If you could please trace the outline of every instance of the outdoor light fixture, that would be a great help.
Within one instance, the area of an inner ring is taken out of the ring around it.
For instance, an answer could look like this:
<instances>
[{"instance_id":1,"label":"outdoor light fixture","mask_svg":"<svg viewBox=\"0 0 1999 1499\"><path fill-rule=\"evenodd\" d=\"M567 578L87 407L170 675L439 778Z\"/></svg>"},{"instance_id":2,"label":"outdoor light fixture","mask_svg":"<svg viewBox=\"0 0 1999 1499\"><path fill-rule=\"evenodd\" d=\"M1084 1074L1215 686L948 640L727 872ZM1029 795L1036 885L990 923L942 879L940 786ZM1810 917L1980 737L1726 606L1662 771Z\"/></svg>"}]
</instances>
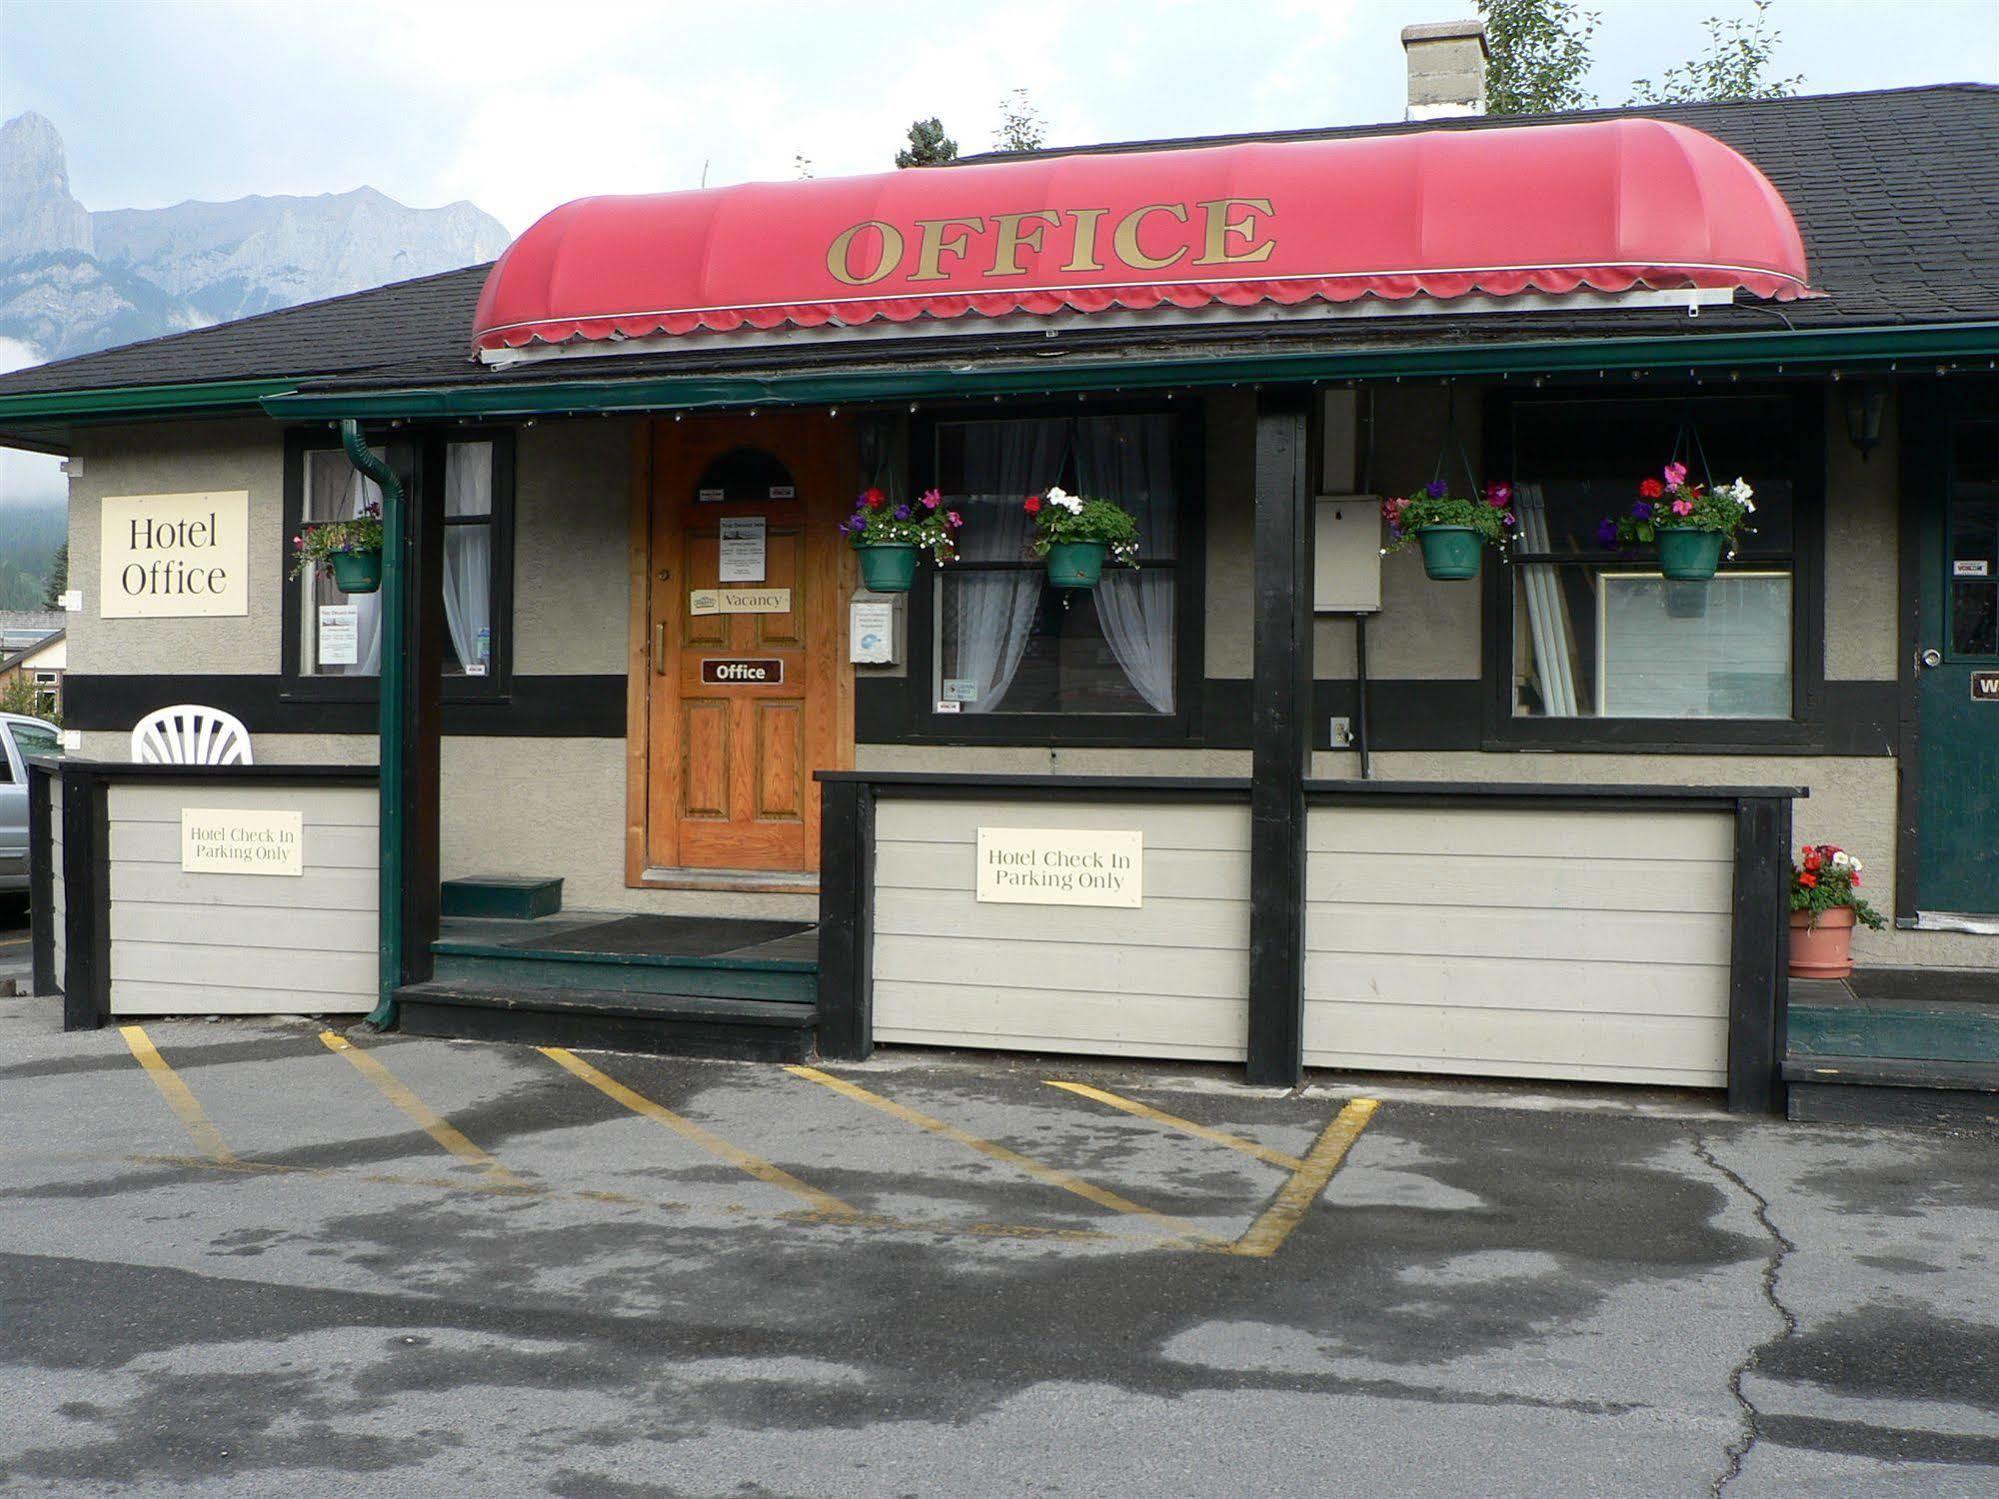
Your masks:
<instances>
[{"instance_id":1,"label":"outdoor light fixture","mask_svg":"<svg viewBox=\"0 0 1999 1499\"><path fill-rule=\"evenodd\" d=\"M1846 423L1849 440L1865 460L1880 441L1887 392L1885 384L1854 382L1846 386L1844 393Z\"/></svg>"}]
</instances>

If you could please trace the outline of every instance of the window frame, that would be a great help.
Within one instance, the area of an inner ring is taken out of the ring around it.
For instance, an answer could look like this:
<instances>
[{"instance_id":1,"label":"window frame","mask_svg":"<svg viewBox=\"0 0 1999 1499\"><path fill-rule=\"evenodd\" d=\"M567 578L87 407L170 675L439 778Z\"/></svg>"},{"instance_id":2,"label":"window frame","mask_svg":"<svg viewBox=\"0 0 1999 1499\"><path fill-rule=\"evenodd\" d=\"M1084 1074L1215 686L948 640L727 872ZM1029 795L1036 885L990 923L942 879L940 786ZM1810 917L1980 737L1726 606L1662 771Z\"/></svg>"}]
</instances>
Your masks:
<instances>
[{"instance_id":1,"label":"window frame","mask_svg":"<svg viewBox=\"0 0 1999 1499\"><path fill-rule=\"evenodd\" d=\"M1040 713L938 714L934 692L939 568L920 566L908 598L905 725L896 742L1033 746L1055 748L1118 748L1200 744L1203 719L1201 697L1205 677L1206 515L1206 435L1200 403L1171 399L1145 401L1040 402L1002 405L944 405L924 411L912 425L909 463L913 492L920 493L936 485L938 426L962 421L1160 415L1173 419L1171 440L1178 487L1174 562L1175 710L1169 714Z\"/></svg>"},{"instance_id":2,"label":"window frame","mask_svg":"<svg viewBox=\"0 0 1999 1499\"><path fill-rule=\"evenodd\" d=\"M1634 560L1627 554L1599 551L1511 559L1482 568L1483 750L1530 751L1756 754L1782 749L1823 749L1824 721L1826 428L1824 387L1814 381L1802 386L1730 385L1725 394L1705 385L1617 396L1575 388L1534 392L1489 391L1484 425L1488 474L1518 483L1514 470L1516 417L1533 406L1614 401L1674 406L1724 399L1782 399L1790 405L1792 508L1791 547L1747 549L1724 569L1755 571L1788 560L1792 581L1792 702L1788 719L1548 717L1514 713L1514 674L1517 648L1514 567L1530 560L1580 565Z\"/></svg>"},{"instance_id":3,"label":"window frame","mask_svg":"<svg viewBox=\"0 0 1999 1499\"><path fill-rule=\"evenodd\" d=\"M493 447L491 534L492 560L489 670L483 677L441 672L443 702L502 703L511 700L514 633L515 433L510 427L469 425L445 429L369 428L363 434L369 447L377 447L427 513L435 505L439 546L448 520L442 516L446 456L452 444L489 442ZM301 580L291 577L291 537L298 534L303 519L306 454L341 448L337 435L327 431L293 431L286 435L281 553L282 634L279 697L284 702L352 702L377 700L379 677L305 675L300 668L302 643Z\"/></svg>"}]
</instances>

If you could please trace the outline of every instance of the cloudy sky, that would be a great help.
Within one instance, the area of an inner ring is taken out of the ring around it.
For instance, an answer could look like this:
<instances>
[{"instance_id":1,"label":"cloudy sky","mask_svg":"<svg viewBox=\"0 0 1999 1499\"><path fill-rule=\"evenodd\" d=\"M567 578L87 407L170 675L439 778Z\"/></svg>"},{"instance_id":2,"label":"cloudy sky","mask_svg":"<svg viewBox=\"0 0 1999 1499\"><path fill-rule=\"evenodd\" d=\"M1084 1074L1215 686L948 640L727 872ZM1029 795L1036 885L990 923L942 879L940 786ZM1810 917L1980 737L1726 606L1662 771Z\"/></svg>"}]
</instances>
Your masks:
<instances>
[{"instance_id":1,"label":"cloudy sky","mask_svg":"<svg viewBox=\"0 0 1999 1499\"><path fill-rule=\"evenodd\" d=\"M366 182L414 206L471 199L517 232L545 209L580 194L674 188L793 174L800 154L822 175L885 169L911 118L939 114L967 151L989 145L1003 92L1025 86L1046 117L1052 143L1400 118L1404 84L1400 26L1473 13L1472 0L1053 0L803 3L627 0L0 0L0 118L36 108L55 121L69 145L74 190L87 207L150 206L261 193L341 191ZM1999 2L1980 0L1775 0L1782 73L1803 73L1812 92L1999 76ZM1605 102L1623 102L1634 77L1655 75L1699 49L1703 17L1748 13L1749 0L1593 0L1603 15L1595 87Z\"/></svg>"}]
</instances>

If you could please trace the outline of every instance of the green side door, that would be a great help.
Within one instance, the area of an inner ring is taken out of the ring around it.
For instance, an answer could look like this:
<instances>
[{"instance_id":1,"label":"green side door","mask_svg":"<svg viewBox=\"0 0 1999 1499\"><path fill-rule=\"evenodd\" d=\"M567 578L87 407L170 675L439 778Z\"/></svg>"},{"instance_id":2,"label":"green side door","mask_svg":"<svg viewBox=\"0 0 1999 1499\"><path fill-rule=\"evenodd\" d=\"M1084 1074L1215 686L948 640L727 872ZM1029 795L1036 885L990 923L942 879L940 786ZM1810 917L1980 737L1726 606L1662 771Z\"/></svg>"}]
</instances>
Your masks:
<instances>
[{"instance_id":1,"label":"green side door","mask_svg":"<svg viewBox=\"0 0 1999 1499\"><path fill-rule=\"evenodd\" d=\"M1918 594L1916 905L1922 914L1999 915L1999 415L1988 406L1976 413L1960 410L1940 435L1946 448L1937 491L1910 498L1923 507Z\"/></svg>"}]
</instances>

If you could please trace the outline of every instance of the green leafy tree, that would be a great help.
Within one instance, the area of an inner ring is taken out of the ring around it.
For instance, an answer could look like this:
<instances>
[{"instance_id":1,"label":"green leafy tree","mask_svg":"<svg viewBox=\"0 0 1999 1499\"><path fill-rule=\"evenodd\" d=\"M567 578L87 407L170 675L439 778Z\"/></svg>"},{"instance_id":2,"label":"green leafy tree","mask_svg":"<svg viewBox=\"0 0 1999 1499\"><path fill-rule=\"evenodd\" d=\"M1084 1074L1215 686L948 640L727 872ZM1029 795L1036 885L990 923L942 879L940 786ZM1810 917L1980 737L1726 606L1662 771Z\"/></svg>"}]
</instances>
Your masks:
<instances>
[{"instance_id":1,"label":"green leafy tree","mask_svg":"<svg viewBox=\"0 0 1999 1499\"><path fill-rule=\"evenodd\" d=\"M1804 80L1804 74L1776 78L1768 75L1782 34L1769 27L1770 0L1756 0L1753 17L1725 19L1713 16L1703 23L1709 40L1706 53L1682 66L1667 70L1656 83L1650 79L1634 80L1631 103L1642 105L1793 97Z\"/></svg>"},{"instance_id":2,"label":"green leafy tree","mask_svg":"<svg viewBox=\"0 0 1999 1499\"><path fill-rule=\"evenodd\" d=\"M1003 153L1039 150L1045 142L1045 125L1038 110L1030 100L1026 88L1014 89L1000 101L1001 125L994 138L994 150Z\"/></svg>"},{"instance_id":3,"label":"green leafy tree","mask_svg":"<svg viewBox=\"0 0 1999 1499\"><path fill-rule=\"evenodd\" d=\"M956 159L958 152L957 142L945 134L939 117L913 121L908 130L908 146L896 152L895 163L898 169L945 164Z\"/></svg>"},{"instance_id":4,"label":"green leafy tree","mask_svg":"<svg viewBox=\"0 0 1999 1499\"><path fill-rule=\"evenodd\" d=\"M1590 44L1601 20L1599 12L1579 10L1572 0L1479 0L1478 9L1485 23L1489 56L1486 78L1486 110L1496 116L1574 111L1595 106L1597 97L1582 85L1592 63Z\"/></svg>"},{"instance_id":5,"label":"green leafy tree","mask_svg":"<svg viewBox=\"0 0 1999 1499\"><path fill-rule=\"evenodd\" d=\"M60 595L67 591L69 562L67 541L59 545L44 590L42 605L44 609L54 610L60 608Z\"/></svg>"}]
</instances>

